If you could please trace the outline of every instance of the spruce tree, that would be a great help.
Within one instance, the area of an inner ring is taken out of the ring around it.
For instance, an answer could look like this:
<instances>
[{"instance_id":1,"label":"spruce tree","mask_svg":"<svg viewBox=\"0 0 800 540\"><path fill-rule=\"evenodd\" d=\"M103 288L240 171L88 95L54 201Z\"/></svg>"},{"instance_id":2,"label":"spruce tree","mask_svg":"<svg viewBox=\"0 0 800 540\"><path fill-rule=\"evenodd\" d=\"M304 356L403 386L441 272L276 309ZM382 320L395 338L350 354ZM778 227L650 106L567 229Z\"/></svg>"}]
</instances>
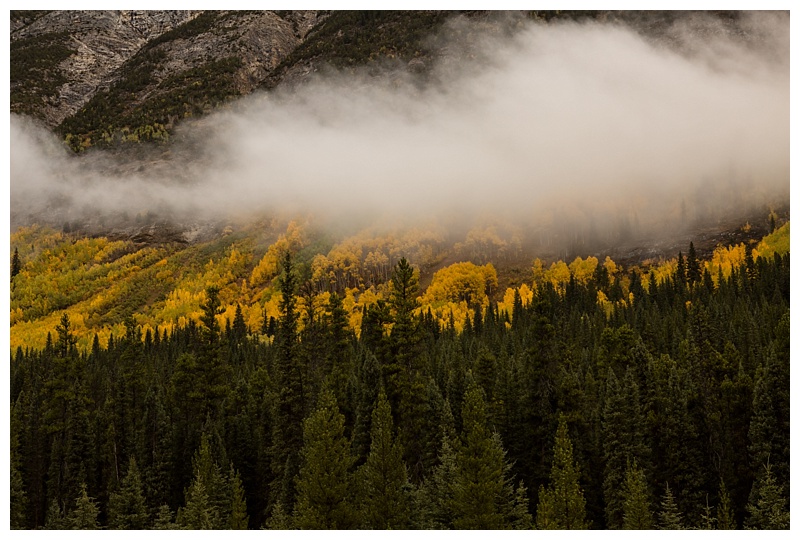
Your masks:
<instances>
[{"instance_id":1,"label":"spruce tree","mask_svg":"<svg viewBox=\"0 0 800 540\"><path fill-rule=\"evenodd\" d=\"M390 406L382 389L379 393L377 403L372 413L371 447L366 462L358 471L361 517L362 525L371 529L401 529L408 528L410 507L406 468L402 458L402 449L395 438Z\"/></svg>"},{"instance_id":2,"label":"spruce tree","mask_svg":"<svg viewBox=\"0 0 800 540\"><path fill-rule=\"evenodd\" d=\"M173 514L168 505L163 503L159 508L154 521L153 528L155 530L174 530L179 528L173 519Z\"/></svg>"},{"instance_id":3,"label":"spruce tree","mask_svg":"<svg viewBox=\"0 0 800 540\"><path fill-rule=\"evenodd\" d=\"M241 309L241 305L237 302L233 322L231 328L231 333L232 341L237 344L242 342L247 337L248 329Z\"/></svg>"},{"instance_id":4,"label":"spruce tree","mask_svg":"<svg viewBox=\"0 0 800 540\"><path fill-rule=\"evenodd\" d=\"M602 426L604 459L603 493L606 504L606 526L610 529L618 529L623 527L623 512L624 486L626 479L626 469L630 460L637 462L641 468L647 460L649 452L644 440L645 423L639 398L639 391L632 368L628 368L621 385L617 379L613 370L609 370Z\"/></svg>"},{"instance_id":5,"label":"spruce tree","mask_svg":"<svg viewBox=\"0 0 800 540\"><path fill-rule=\"evenodd\" d=\"M12 280L15 276L19 274L21 270L21 263L18 251L18 248L15 247L11 262L10 276Z\"/></svg>"},{"instance_id":6,"label":"spruce tree","mask_svg":"<svg viewBox=\"0 0 800 540\"><path fill-rule=\"evenodd\" d=\"M229 473L228 482L230 486L230 509L227 528L233 530L247 530L249 518L248 518L245 494L240 475L236 472L231 464Z\"/></svg>"},{"instance_id":7,"label":"spruce tree","mask_svg":"<svg viewBox=\"0 0 800 540\"><path fill-rule=\"evenodd\" d=\"M718 530L732 530L736 529L736 523L733 511L731 498L726 488L724 481L720 479L719 498L719 504L717 508L716 522Z\"/></svg>"},{"instance_id":8,"label":"spruce tree","mask_svg":"<svg viewBox=\"0 0 800 540\"><path fill-rule=\"evenodd\" d=\"M215 523L219 523L219 516L216 510L210 502L207 490L201 479L196 479L192 483L187 491L186 498L186 505L179 509L176 521L177 525L182 529L193 530L206 530L215 529Z\"/></svg>"},{"instance_id":9,"label":"spruce tree","mask_svg":"<svg viewBox=\"0 0 800 540\"><path fill-rule=\"evenodd\" d=\"M297 279L291 254L287 250L282 261L282 275L280 281L281 297L279 307L281 314L278 324L276 339L277 355L275 368L277 395L273 416L271 460L274 479L271 490L275 502L281 502L284 508L293 508L296 495L294 479L297 474L299 464L298 455L303 445L304 391L304 372L298 352L298 316L296 310L296 300Z\"/></svg>"},{"instance_id":10,"label":"spruce tree","mask_svg":"<svg viewBox=\"0 0 800 540\"><path fill-rule=\"evenodd\" d=\"M745 522L745 528L749 529L772 530L780 530L789 529L790 521L790 514L787 500L783 495L781 488L776 482L770 464L766 464L762 473L754 484L750 499L746 509L749 515Z\"/></svg>"},{"instance_id":11,"label":"spruce tree","mask_svg":"<svg viewBox=\"0 0 800 540\"><path fill-rule=\"evenodd\" d=\"M457 455L454 445L458 447L458 442L447 435L444 435L439 453L439 462L429 477L425 479L421 487L417 492L414 506L417 519L417 527L421 529L436 529L440 530L453 528L456 517L454 507L456 478L458 474Z\"/></svg>"},{"instance_id":12,"label":"spruce tree","mask_svg":"<svg viewBox=\"0 0 800 540\"><path fill-rule=\"evenodd\" d=\"M654 528L653 516L650 506L647 484L644 471L638 467L635 460L631 464L629 463L626 473L623 495L623 528L627 530L646 530Z\"/></svg>"},{"instance_id":13,"label":"spruce tree","mask_svg":"<svg viewBox=\"0 0 800 540\"><path fill-rule=\"evenodd\" d=\"M667 483L661 505L661 510L659 513L659 528L663 530L677 530L684 529L682 522L682 514L680 513L672 492L668 484Z\"/></svg>"},{"instance_id":14,"label":"spruce tree","mask_svg":"<svg viewBox=\"0 0 800 540\"><path fill-rule=\"evenodd\" d=\"M97 519L99 512L98 505L95 500L87 495L86 485L82 483L80 496L75 500L75 506L68 519L69 524L71 529L78 530L95 530L99 528L99 524Z\"/></svg>"},{"instance_id":15,"label":"spruce tree","mask_svg":"<svg viewBox=\"0 0 800 540\"><path fill-rule=\"evenodd\" d=\"M453 498L452 507L455 515L454 526L460 529L508 529L520 524L515 521L524 518L525 512L518 512L517 503L527 504L524 493L522 499L518 499L509 479L510 469L505 459L505 453L498 435L489 431L486 413L486 406L482 390L468 372L468 384L462 408L462 435L456 458L457 469L453 489Z\"/></svg>"},{"instance_id":16,"label":"spruce tree","mask_svg":"<svg viewBox=\"0 0 800 540\"><path fill-rule=\"evenodd\" d=\"M677 265L676 269L675 278L676 283L680 286L686 284L687 280L686 270L686 266L685 261L683 257L682 252L679 252L677 260Z\"/></svg>"},{"instance_id":17,"label":"spruce tree","mask_svg":"<svg viewBox=\"0 0 800 540\"><path fill-rule=\"evenodd\" d=\"M27 511L28 499L21 470L22 458L20 454L20 433L23 429L20 409L22 401L22 395L12 404L10 414L10 529L26 529L27 521L26 517Z\"/></svg>"},{"instance_id":18,"label":"spruce tree","mask_svg":"<svg viewBox=\"0 0 800 540\"><path fill-rule=\"evenodd\" d=\"M700 264L692 241L690 243L689 251L686 260L686 276L688 284L691 286L700 281L702 275L701 273Z\"/></svg>"},{"instance_id":19,"label":"spruce tree","mask_svg":"<svg viewBox=\"0 0 800 540\"><path fill-rule=\"evenodd\" d=\"M339 411L335 398L329 389L325 388L321 393L318 408L305 420L303 433L304 443L301 454L302 463L297 480L297 504L295 510L295 524L300 529L351 529L357 524L352 502L352 493L353 483L350 470L353 461L347 440L344 436L344 419Z\"/></svg>"},{"instance_id":20,"label":"spruce tree","mask_svg":"<svg viewBox=\"0 0 800 540\"><path fill-rule=\"evenodd\" d=\"M548 488L541 487L539 493L539 504L537 508L536 524L538 529L561 529L572 530L589 529L589 524L586 519L585 500L579 481L580 473L574 462L572 444L569 435L565 416L561 413L556 434L552 468L550 478L550 484Z\"/></svg>"},{"instance_id":21,"label":"spruce tree","mask_svg":"<svg viewBox=\"0 0 800 540\"><path fill-rule=\"evenodd\" d=\"M148 515L140 473L135 458L131 457L129 461L127 472L123 478L119 489L110 495L108 513L108 526L112 529L140 530L146 528L148 521Z\"/></svg>"}]
</instances>

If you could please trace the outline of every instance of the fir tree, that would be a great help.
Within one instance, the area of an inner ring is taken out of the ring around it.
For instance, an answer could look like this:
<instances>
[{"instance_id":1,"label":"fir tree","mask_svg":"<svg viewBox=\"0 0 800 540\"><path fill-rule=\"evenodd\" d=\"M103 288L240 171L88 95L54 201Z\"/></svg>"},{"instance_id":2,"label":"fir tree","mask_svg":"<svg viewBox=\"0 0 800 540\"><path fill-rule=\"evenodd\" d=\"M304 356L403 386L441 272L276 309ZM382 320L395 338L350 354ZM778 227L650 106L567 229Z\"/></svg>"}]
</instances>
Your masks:
<instances>
[{"instance_id":1,"label":"fir tree","mask_svg":"<svg viewBox=\"0 0 800 540\"><path fill-rule=\"evenodd\" d=\"M654 527L653 517L649 501L647 484L644 471L637 467L635 459L627 468L623 496L623 528L629 530L648 530Z\"/></svg>"},{"instance_id":2,"label":"fir tree","mask_svg":"<svg viewBox=\"0 0 800 540\"><path fill-rule=\"evenodd\" d=\"M327 388L321 393L318 407L304 423L304 445L301 453L302 463L297 480L297 505L295 511L295 523L299 529L349 529L354 527L356 518L352 503L352 483L350 468L353 462L349 449L349 445L344 435L344 419L339 410L332 392Z\"/></svg>"},{"instance_id":3,"label":"fir tree","mask_svg":"<svg viewBox=\"0 0 800 540\"><path fill-rule=\"evenodd\" d=\"M732 507L732 502L723 480L720 480L719 497L719 504L717 508L717 513L716 518L717 528L721 530L732 530L736 529L736 523Z\"/></svg>"},{"instance_id":4,"label":"fir tree","mask_svg":"<svg viewBox=\"0 0 800 540\"><path fill-rule=\"evenodd\" d=\"M454 527L461 529L492 529L511 528L508 516L514 506L514 493L507 475L508 469L505 459L505 454L497 434L491 434L488 428L483 391L470 376L462 408L462 417L463 431L456 459L457 469L453 490Z\"/></svg>"},{"instance_id":5,"label":"fir tree","mask_svg":"<svg viewBox=\"0 0 800 540\"><path fill-rule=\"evenodd\" d=\"M682 522L682 515L679 510L668 483L665 489L665 493L662 500L661 509L659 513L659 521L660 529L665 530L679 530L684 528Z\"/></svg>"},{"instance_id":6,"label":"fir tree","mask_svg":"<svg viewBox=\"0 0 800 540\"><path fill-rule=\"evenodd\" d=\"M110 495L108 513L108 527L114 529L140 530L147 527L148 515L140 473L135 458L131 457L129 461L127 473L123 478L119 489Z\"/></svg>"},{"instance_id":7,"label":"fir tree","mask_svg":"<svg viewBox=\"0 0 800 540\"><path fill-rule=\"evenodd\" d=\"M566 418L561 413L556 434L552 469L549 488L540 487L539 504L537 508L536 524L538 529L564 529L569 530L588 529L589 525L586 519L585 500L579 481L580 474L574 462L572 446L567 427Z\"/></svg>"},{"instance_id":8,"label":"fir tree","mask_svg":"<svg viewBox=\"0 0 800 540\"><path fill-rule=\"evenodd\" d=\"M282 261L282 276L280 281L281 297L279 305L281 315L278 325L276 340L277 347L276 374L277 399L273 416L271 458L274 480L271 491L284 508L292 508L296 497L294 482L299 464L298 455L303 445L304 391L303 383L304 375L297 350L298 344L296 301L296 279L293 261L291 255L287 250Z\"/></svg>"},{"instance_id":9,"label":"fir tree","mask_svg":"<svg viewBox=\"0 0 800 540\"><path fill-rule=\"evenodd\" d=\"M414 507L418 521L417 526L422 529L453 529L456 517L453 503L455 499L455 484L458 473L457 456L453 440L450 436L444 434L439 455L439 463L417 492Z\"/></svg>"},{"instance_id":10,"label":"fir tree","mask_svg":"<svg viewBox=\"0 0 800 540\"><path fill-rule=\"evenodd\" d=\"M174 522L172 512L167 504L162 504L159 508L154 521L153 528L155 530L174 530L180 528Z\"/></svg>"},{"instance_id":11,"label":"fir tree","mask_svg":"<svg viewBox=\"0 0 800 540\"><path fill-rule=\"evenodd\" d=\"M689 251L686 260L686 277L689 285L692 286L701 280L701 274L700 264L692 241L690 243Z\"/></svg>"},{"instance_id":12,"label":"fir tree","mask_svg":"<svg viewBox=\"0 0 800 540\"><path fill-rule=\"evenodd\" d=\"M231 495L230 502L230 513L227 525L227 528L233 530L244 530L248 528L248 516L244 490L239 473L235 471L231 463L228 482L230 486L230 491Z\"/></svg>"},{"instance_id":13,"label":"fir tree","mask_svg":"<svg viewBox=\"0 0 800 540\"><path fill-rule=\"evenodd\" d=\"M186 499L186 505L179 509L176 521L178 526L182 529L193 530L207 530L214 529L214 523L218 522L219 518L218 514L209 501L209 497L205 486L201 479L196 479L190 486L187 492Z\"/></svg>"},{"instance_id":14,"label":"fir tree","mask_svg":"<svg viewBox=\"0 0 800 540\"><path fill-rule=\"evenodd\" d=\"M403 529L408 527L409 511L409 498L406 468L402 458L402 449L394 437L391 410L382 388L379 393L377 403L372 413L371 448L366 462L359 470L362 523L365 527L372 529Z\"/></svg>"},{"instance_id":15,"label":"fir tree","mask_svg":"<svg viewBox=\"0 0 800 540\"><path fill-rule=\"evenodd\" d=\"M789 529L790 517L787 500L783 495L772 473L770 464L766 464L763 472L754 484L747 510L749 515L745 522L745 529L777 530Z\"/></svg>"},{"instance_id":16,"label":"fir tree","mask_svg":"<svg viewBox=\"0 0 800 540\"><path fill-rule=\"evenodd\" d=\"M10 276L12 280L16 276L20 273L21 269L21 263L18 251L18 248L15 247L11 262Z\"/></svg>"},{"instance_id":17,"label":"fir tree","mask_svg":"<svg viewBox=\"0 0 800 540\"><path fill-rule=\"evenodd\" d=\"M26 518L28 499L21 470L22 457L20 453L20 434L22 430L20 409L23 396L19 396L16 402L12 403L10 415L10 529L25 529L27 520Z\"/></svg>"},{"instance_id":18,"label":"fir tree","mask_svg":"<svg viewBox=\"0 0 800 540\"><path fill-rule=\"evenodd\" d=\"M68 519L70 528L76 530L95 530L99 528L99 524L97 519L99 512L98 506L94 499L87 495L86 484L81 484L81 494L76 500L76 504Z\"/></svg>"}]
</instances>

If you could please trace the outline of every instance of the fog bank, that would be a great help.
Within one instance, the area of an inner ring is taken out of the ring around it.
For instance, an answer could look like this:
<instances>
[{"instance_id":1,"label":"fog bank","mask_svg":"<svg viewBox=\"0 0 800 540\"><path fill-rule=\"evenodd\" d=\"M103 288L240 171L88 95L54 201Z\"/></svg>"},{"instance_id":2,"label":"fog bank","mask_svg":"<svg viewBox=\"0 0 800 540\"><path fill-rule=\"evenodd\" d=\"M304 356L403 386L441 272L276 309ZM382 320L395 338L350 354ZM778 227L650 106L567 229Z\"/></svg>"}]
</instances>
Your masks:
<instances>
[{"instance_id":1,"label":"fog bank","mask_svg":"<svg viewBox=\"0 0 800 540\"><path fill-rule=\"evenodd\" d=\"M98 214L154 212L214 218L264 212L304 212L341 218L362 215L408 218L495 215L525 224L569 219L586 224L611 223L621 215L632 216L640 226L656 229L668 221L722 213L789 197L789 15L757 13L740 25L754 36L747 44L710 31L698 37L687 30L681 37L684 50L652 44L624 26L593 24L529 24L509 38L479 33L466 21L454 21L434 40L444 50L455 48L466 27L477 55L440 54L424 84L404 71L379 75L327 73L294 90L249 96L229 109L182 127L170 160L146 159L140 167L117 164L113 155L67 156L58 142L24 119L11 115L11 225L43 217L77 219Z\"/></svg>"}]
</instances>

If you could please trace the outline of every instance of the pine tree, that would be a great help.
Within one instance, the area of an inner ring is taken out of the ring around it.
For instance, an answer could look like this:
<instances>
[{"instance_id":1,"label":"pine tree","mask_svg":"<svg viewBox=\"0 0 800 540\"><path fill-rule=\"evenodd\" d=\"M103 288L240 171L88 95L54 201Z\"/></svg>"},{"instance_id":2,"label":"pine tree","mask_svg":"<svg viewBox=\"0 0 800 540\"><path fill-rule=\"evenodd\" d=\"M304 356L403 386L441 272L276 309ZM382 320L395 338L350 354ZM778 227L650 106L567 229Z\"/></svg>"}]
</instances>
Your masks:
<instances>
[{"instance_id":1,"label":"pine tree","mask_svg":"<svg viewBox=\"0 0 800 540\"><path fill-rule=\"evenodd\" d=\"M26 519L28 499L21 470L22 458L20 454L20 433L22 429L21 410L22 396L19 396L16 402L12 403L10 415L10 529L26 529Z\"/></svg>"},{"instance_id":2,"label":"pine tree","mask_svg":"<svg viewBox=\"0 0 800 540\"><path fill-rule=\"evenodd\" d=\"M458 445L457 441L452 440L448 435L444 435L439 454L439 463L417 492L414 506L417 519L417 528L424 529L453 529L456 517L453 504L455 499L455 484L458 473L457 456L454 445Z\"/></svg>"},{"instance_id":3,"label":"pine tree","mask_svg":"<svg viewBox=\"0 0 800 540\"><path fill-rule=\"evenodd\" d=\"M140 473L135 458L131 457L129 461L127 473L123 478L119 489L110 495L108 513L108 527L114 529L139 530L146 528L148 520L148 515Z\"/></svg>"},{"instance_id":4,"label":"pine tree","mask_svg":"<svg viewBox=\"0 0 800 540\"><path fill-rule=\"evenodd\" d=\"M686 277L689 285L691 286L700 281L701 277L700 263L697 256L693 243L691 241L686 261Z\"/></svg>"},{"instance_id":5,"label":"pine tree","mask_svg":"<svg viewBox=\"0 0 800 540\"><path fill-rule=\"evenodd\" d=\"M675 276L675 280L678 285L685 285L687 281L686 269L686 265L683 256L681 252L679 252L677 260L677 264Z\"/></svg>"},{"instance_id":6,"label":"pine tree","mask_svg":"<svg viewBox=\"0 0 800 540\"><path fill-rule=\"evenodd\" d=\"M21 269L21 263L18 251L18 248L15 247L14 252L12 256L11 265L10 276L12 280L16 276L20 273Z\"/></svg>"},{"instance_id":7,"label":"pine tree","mask_svg":"<svg viewBox=\"0 0 800 540\"><path fill-rule=\"evenodd\" d=\"M772 530L780 530L789 529L790 521L790 515L787 501L776 481L771 469L771 465L767 464L760 476L754 484L747 510L749 515L745 523L745 528L749 529Z\"/></svg>"},{"instance_id":8,"label":"pine tree","mask_svg":"<svg viewBox=\"0 0 800 540\"><path fill-rule=\"evenodd\" d=\"M644 471L637 467L635 459L632 464L629 463L626 473L623 498L623 528L627 530L646 530L654 528L653 515L650 507L647 484Z\"/></svg>"},{"instance_id":9,"label":"pine tree","mask_svg":"<svg viewBox=\"0 0 800 540\"><path fill-rule=\"evenodd\" d=\"M76 500L76 505L68 519L70 528L74 530L95 530L99 528L99 524L97 519L99 512L98 506L94 499L87 495L86 484L81 484L81 494Z\"/></svg>"},{"instance_id":10,"label":"pine tree","mask_svg":"<svg viewBox=\"0 0 800 540\"><path fill-rule=\"evenodd\" d=\"M604 459L603 493L606 504L606 526L610 529L618 529L623 527L623 512L624 486L626 479L626 469L631 459L640 465L648 459L649 451L644 441L644 420L642 416L638 388L631 368L627 369L621 385L618 381L612 368L608 374L606 397L602 424Z\"/></svg>"},{"instance_id":11,"label":"pine tree","mask_svg":"<svg viewBox=\"0 0 800 540\"><path fill-rule=\"evenodd\" d=\"M227 528L233 530L246 530L248 527L248 516L244 490L239 473L235 471L231 463L228 482L231 488L230 509L230 513L227 525Z\"/></svg>"},{"instance_id":12,"label":"pine tree","mask_svg":"<svg viewBox=\"0 0 800 540\"><path fill-rule=\"evenodd\" d=\"M44 526L45 530L64 530L71 526L71 524L64 514L55 498L52 498L48 506Z\"/></svg>"},{"instance_id":13,"label":"pine tree","mask_svg":"<svg viewBox=\"0 0 800 540\"><path fill-rule=\"evenodd\" d=\"M369 529L401 529L408 528L410 502L409 498L406 467L402 459L402 449L395 439L390 406L382 389L379 393L377 403L372 413L371 447L366 463L358 470L360 489L362 524Z\"/></svg>"},{"instance_id":14,"label":"pine tree","mask_svg":"<svg viewBox=\"0 0 800 540\"><path fill-rule=\"evenodd\" d=\"M276 377L277 399L273 415L271 460L274 477L271 491L276 502L280 501L284 508L293 508L296 495L294 481L299 464L298 455L303 445L304 391L303 383L304 375L297 350L298 344L296 301L296 279L293 261L291 255L287 250L282 261L282 276L280 281L281 297L279 308L281 312L276 339L277 348L276 369Z\"/></svg>"},{"instance_id":15,"label":"pine tree","mask_svg":"<svg viewBox=\"0 0 800 540\"><path fill-rule=\"evenodd\" d=\"M567 427L566 418L561 413L556 434L552 469L550 477L550 484L548 488L541 487L539 493L539 504L537 508L536 524L538 529L556 529L577 530L590 528L585 513L585 499L579 483L580 474L574 462L572 446Z\"/></svg>"},{"instance_id":16,"label":"pine tree","mask_svg":"<svg viewBox=\"0 0 800 540\"><path fill-rule=\"evenodd\" d=\"M219 521L219 515L210 503L208 494L205 486L201 479L196 479L190 486L187 492L186 499L186 505L179 509L176 521L177 525L182 529L191 530L209 530L215 528L214 524Z\"/></svg>"},{"instance_id":17,"label":"pine tree","mask_svg":"<svg viewBox=\"0 0 800 540\"><path fill-rule=\"evenodd\" d=\"M241 305L237 303L231 330L232 341L235 343L240 343L247 337L248 329L241 309Z\"/></svg>"},{"instance_id":18,"label":"pine tree","mask_svg":"<svg viewBox=\"0 0 800 540\"><path fill-rule=\"evenodd\" d=\"M502 496L506 495L505 456L498 439L492 436L488 429L483 392L470 376L470 382L464 397L462 409L463 432L457 456L457 475L455 480L453 506L456 516L454 522L455 527L461 529L500 529L506 526L502 505Z\"/></svg>"},{"instance_id":19,"label":"pine tree","mask_svg":"<svg viewBox=\"0 0 800 540\"><path fill-rule=\"evenodd\" d=\"M194 493L197 497L202 497L201 491L205 494L209 508L210 527L214 529L227 528L231 506L231 500L230 487L220 467L212 455L211 440L209 434L204 434L200 445L193 458L193 478L192 483L202 483L203 490L193 490L189 488L186 498L186 505L189 506L189 497ZM201 509L205 503L199 500L194 503L201 506L196 507Z\"/></svg>"},{"instance_id":20,"label":"pine tree","mask_svg":"<svg viewBox=\"0 0 800 540\"><path fill-rule=\"evenodd\" d=\"M295 521L298 528L305 529L350 529L356 525L356 517L352 505L352 478L349 470L353 462L349 449L349 445L344 435L344 419L339 410L331 390L324 388L320 396L320 400L317 408L304 423L304 445L301 453L302 463L297 480L297 504L295 510Z\"/></svg>"},{"instance_id":21,"label":"pine tree","mask_svg":"<svg viewBox=\"0 0 800 540\"><path fill-rule=\"evenodd\" d=\"M716 520L718 529L723 530L732 530L736 529L736 524L733 512L732 504L730 496L726 488L724 481L720 479L719 497L720 501L717 510Z\"/></svg>"},{"instance_id":22,"label":"pine tree","mask_svg":"<svg viewBox=\"0 0 800 540\"><path fill-rule=\"evenodd\" d=\"M153 528L155 530L174 530L179 528L173 520L173 516L172 512L167 504L162 504L159 508L154 521Z\"/></svg>"},{"instance_id":23,"label":"pine tree","mask_svg":"<svg viewBox=\"0 0 800 540\"><path fill-rule=\"evenodd\" d=\"M678 507L671 490L668 484L666 486L665 493L662 500L661 509L659 513L659 521L660 529L665 530L679 530L684 528L682 522L682 514L678 511Z\"/></svg>"}]
</instances>

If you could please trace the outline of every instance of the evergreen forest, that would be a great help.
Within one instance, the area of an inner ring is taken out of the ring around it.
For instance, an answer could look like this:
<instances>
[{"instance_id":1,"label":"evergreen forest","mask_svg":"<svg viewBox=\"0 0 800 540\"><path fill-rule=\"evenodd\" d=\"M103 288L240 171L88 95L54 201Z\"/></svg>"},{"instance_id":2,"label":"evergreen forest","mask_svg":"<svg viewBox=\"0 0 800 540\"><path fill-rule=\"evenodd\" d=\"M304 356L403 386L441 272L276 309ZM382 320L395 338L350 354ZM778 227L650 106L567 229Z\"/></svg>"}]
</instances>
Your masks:
<instances>
[{"instance_id":1,"label":"evergreen forest","mask_svg":"<svg viewBox=\"0 0 800 540\"><path fill-rule=\"evenodd\" d=\"M121 321L102 341L96 333L83 347L68 311L44 310L61 314L42 345L19 345L10 352L10 521L13 529L783 529L789 527L789 263L787 223L785 249L758 253L742 245L742 260L718 264L700 259L692 245L670 265L646 270L593 263L589 272L563 262L550 268L565 272L562 280L541 279L511 290L504 302L494 293L460 297L467 310L457 324L452 314L435 313L430 296L449 282L443 278L422 290L419 269L403 256L388 269L384 296L357 308L359 325L354 329L352 304L345 307L345 287L329 286L321 302L306 301L310 284L299 263L303 255L289 246L275 254L275 313L254 324L238 303L228 303L217 284L205 285L197 316L169 326L143 325L129 312L117 313ZM21 294L38 267L15 251L12 261L12 296ZM493 267L451 267L450 271L486 275L480 286L491 287ZM91 276L119 280L121 269Z\"/></svg>"}]
</instances>

